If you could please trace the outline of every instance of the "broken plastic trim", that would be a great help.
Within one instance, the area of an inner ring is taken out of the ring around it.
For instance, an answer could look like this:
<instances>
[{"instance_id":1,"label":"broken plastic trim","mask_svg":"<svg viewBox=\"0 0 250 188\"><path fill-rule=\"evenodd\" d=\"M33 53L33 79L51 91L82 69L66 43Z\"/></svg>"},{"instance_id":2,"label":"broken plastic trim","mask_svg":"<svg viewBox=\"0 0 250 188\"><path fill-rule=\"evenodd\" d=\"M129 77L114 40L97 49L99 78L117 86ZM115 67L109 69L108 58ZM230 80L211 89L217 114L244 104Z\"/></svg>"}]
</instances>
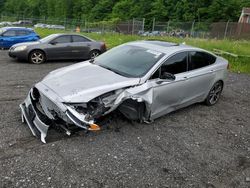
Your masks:
<instances>
[{"instance_id":1,"label":"broken plastic trim","mask_svg":"<svg viewBox=\"0 0 250 188\"><path fill-rule=\"evenodd\" d=\"M25 100L20 106L21 112L22 122L27 124L31 131L33 135L39 138L40 138L43 143L47 143L45 139L47 135L48 130L50 126L43 122L41 118L38 113L39 113L36 108L32 102L32 98L30 93ZM67 117L69 118L74 125L84 129L86 130L95 131L100 130L100 126L94 126L94 120L86 121L85 119L86 115L82 114L80 114L70 107L68 107L66 112L65 112ZM67 135L71 134L63 125L63 129L65 129Z\"/></svg>"},{"instance_id":2,"label":"broken plastic trim","mask_svg":"<svg viewBox=\"0 0 250 188\"><path fill-rule=\"evenodd\" d=\"M20 106L22 115L22 119L23 121L25 120L33 135L40 138L43 143L46 143L46 141L45 139L47 135L47 132L49 128L49 126L45 124L40 120L35 111L32 105L33 104L30 104L34 113L34 118L30 117L26 111L25 103L22 103Z\"/></svg>"}]
</instances>

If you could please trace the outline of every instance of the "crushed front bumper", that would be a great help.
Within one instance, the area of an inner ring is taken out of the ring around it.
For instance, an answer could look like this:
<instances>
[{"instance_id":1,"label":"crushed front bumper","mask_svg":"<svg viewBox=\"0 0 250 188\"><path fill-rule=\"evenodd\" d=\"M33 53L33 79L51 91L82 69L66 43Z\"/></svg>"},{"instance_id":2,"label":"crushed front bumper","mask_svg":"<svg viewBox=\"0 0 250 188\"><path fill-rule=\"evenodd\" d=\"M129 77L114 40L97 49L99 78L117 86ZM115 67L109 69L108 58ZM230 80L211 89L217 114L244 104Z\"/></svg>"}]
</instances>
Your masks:
<instances>
[{"instance_id":1,"label":"crushed front bumper","mask_svg":"<svg viewBox=\"0 0 250 188\"><path fill-rule=\"evenodd\" d=\"M20 103L22 122L27 124L30 129L32 133L35 137L40 138L43 143L47 143L45 139L48 131L51 126L51 125L55 125L59 126L64 130L67 135L71 135L71 131L68 129L62 124L57 124L54 120L50 119L45 115L40 112L37 108L35 103L32 99L31 94L30 92L27 97L21 105ZM85 121L80 117L77 116L79 115L72 110L73 109L68 108L64 113L65 113L65 115L69 120L68 124L71 124L86 130L93 131L95 131L100 130L99 126L95 124L93 120L89 121Z\"/></svg>"},{"instance_id":2,"label":"crushed front bumper","mask_svg":"<svg viewBox=\"0 0 250 188\"><path fill-rule=\"evenodd\" d=\"M46 144L46 140L45 139L47 135L48 130L50 126L44 123L39 117L31 101L29 96L28 96L25 101L24 103L20 104L22 121L23 123L27 123L27 124L31 131L33 135L39 138L40 136L41 141Z\"/></svg>"}]
</instances>

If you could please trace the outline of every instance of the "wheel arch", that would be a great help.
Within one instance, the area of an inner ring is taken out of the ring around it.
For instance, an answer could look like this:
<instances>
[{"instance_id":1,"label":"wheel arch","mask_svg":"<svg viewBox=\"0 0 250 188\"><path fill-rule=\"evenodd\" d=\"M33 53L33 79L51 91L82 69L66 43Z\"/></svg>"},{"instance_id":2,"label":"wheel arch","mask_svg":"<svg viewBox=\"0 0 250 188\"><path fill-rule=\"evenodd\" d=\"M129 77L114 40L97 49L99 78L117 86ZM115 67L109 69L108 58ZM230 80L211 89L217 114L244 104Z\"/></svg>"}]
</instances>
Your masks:
<instances>
[{"instance_id":1,"label":"wheel arch","mask_svg":"<svg viewBox=\"0 0 250 188\"><path fill-rule=\"evenodd\" d=\"M141 121L146 118L147 110L146 102L144 101L139 102L139 101L129 98L125 100L116 108L127 118L133 120L137 120Z\"/></svg>"},{"instance_id":2,"label":"wheel arch","mask_svg":"<svg viewBox=\"0 0 250 188\"><path fill-rule=\"evenodd\" d=\"M224 88L224 81L221 79L220 79L216 81L215 80L214 84L218 82L221 82L222 84L222 88Z\"/></svg>"},{"instance_id":3,"label":"wheel arch","mask_svg":"<svg viewBox=\"0 0 250 188\"><path fill-rule=\"evenodd\" d=\"M40 51L44 54L45 58L46 61L47 59L47 55L45 51L41 49L37 48L30 50L28 54L28 60L30 57L32 52L36 51Z\"/></svg>"}]
</instances>

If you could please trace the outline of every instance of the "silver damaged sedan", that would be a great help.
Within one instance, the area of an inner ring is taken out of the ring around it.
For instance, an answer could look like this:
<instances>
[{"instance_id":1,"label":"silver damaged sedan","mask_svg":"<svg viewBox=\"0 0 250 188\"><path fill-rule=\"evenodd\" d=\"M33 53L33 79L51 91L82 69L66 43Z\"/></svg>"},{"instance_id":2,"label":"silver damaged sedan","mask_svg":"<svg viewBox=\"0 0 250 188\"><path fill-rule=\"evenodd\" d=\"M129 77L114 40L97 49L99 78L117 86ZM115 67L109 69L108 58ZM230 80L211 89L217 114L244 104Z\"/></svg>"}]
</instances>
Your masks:
<instances>
[{"instance_id":1,"label":"silver damaged sedan","mask_svg":"<svg viewBox=\"0 0 250 188\"><path fill-rule=\"evenodd\" d=\"M138 41L124 44L114 48L94 59L73 65L53 71L31 89L25 101L20 105L23 122L26 122L34 136L38 137L45 143L48 130L52 127L64 130L66 134L70 135L73 128L79 127L88 131L97 131L102 127L96 123L97 120L115 110L120 111L127 119L143 122L151 122L157 118L175 110L182 108L195 103L202 102L208 105L213 105L218 102L223 89L227 73L228 65L228 61L209 52L201 49L185 45L158 41Z\"/></svg>"}]
</instances>

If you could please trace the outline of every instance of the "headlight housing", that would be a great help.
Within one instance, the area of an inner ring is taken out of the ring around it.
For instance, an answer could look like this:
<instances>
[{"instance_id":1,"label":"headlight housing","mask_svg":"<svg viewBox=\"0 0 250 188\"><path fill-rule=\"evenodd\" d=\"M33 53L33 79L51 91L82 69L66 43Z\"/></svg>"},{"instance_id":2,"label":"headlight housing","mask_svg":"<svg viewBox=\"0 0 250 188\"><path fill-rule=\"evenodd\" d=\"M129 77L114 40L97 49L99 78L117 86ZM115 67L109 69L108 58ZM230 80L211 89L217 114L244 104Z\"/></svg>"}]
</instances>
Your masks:
<instances>
[{"instance_id":1,"label":"headlight housing","mask_svg":"<svg viewBox=\"0 0 250 188\"><path fill-rule=\"evenodd\" d=\"M87 104L85 103L78 104L76 103L74 104L65 104L68 106L73 109L80 114L85 114L87 111Z\"/></svg>"},{"instance_id":2,"label":"headlight housing","mask_svg":"<svg viewBox=\"0 0 250 188\"><path fill-rule=\"evenodd\" d=\"M26 49L28 47L26 46L19 46L15 48L14 47L14 51L22 51Z\"/></svg>"}]
</instances>

